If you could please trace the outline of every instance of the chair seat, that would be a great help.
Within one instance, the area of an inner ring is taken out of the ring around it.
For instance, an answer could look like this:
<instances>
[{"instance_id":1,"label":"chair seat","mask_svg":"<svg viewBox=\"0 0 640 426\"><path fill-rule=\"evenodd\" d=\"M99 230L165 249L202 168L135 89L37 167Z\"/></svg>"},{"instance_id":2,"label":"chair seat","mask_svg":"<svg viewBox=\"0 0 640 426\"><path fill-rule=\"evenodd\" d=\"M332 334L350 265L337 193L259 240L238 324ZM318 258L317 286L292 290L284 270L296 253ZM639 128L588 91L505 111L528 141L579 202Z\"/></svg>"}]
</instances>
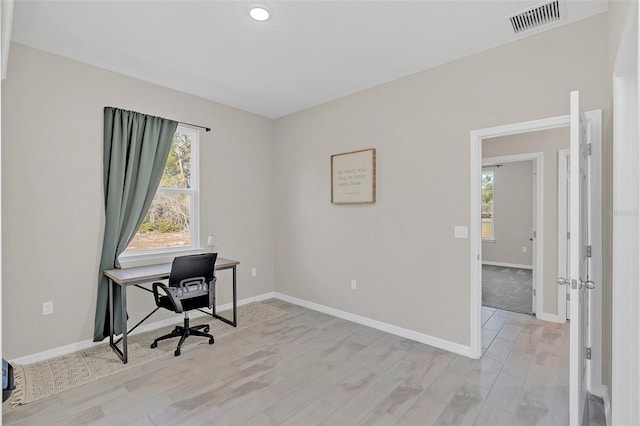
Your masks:
<instances>
[{"instance_id":1,"label":"chair seat","mask_svg":"<svg viewBox=\"0 0 640 426\"><path fill-rule=\"evenodd\" d=\"M190 310L197 309L208 306L209 302L208 299L208 295L205 295L181 300L183 309L185 312ZM157 305L160 307L165 308L171 311L174 311L174 307L169 297L167 296L160 296Z\"/></svg>"}]
</instances>

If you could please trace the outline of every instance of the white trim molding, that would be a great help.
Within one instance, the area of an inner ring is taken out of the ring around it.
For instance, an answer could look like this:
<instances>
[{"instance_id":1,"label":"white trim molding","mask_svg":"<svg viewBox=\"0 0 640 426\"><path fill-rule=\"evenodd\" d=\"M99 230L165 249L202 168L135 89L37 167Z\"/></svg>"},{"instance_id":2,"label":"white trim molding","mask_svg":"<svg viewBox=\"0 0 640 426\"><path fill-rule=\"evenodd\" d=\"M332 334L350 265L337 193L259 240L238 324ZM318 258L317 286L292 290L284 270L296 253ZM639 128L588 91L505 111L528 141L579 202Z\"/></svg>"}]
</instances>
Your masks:
<instances>
[{"instance_id":1,"label":"white trim molding","mask_svg":"<svg viewBox=\"0 0 640 426\"><path fill-rule=\"evenodd\" d=\"M545 312L540 312L536 314L536 317L541 320L550 322L559 323L561 324L566 323L566 318L562 318L561 316L547 313Z\"/></svg>"},{"instance_id":2,"label":"white trim molding","mask_svg":"<svg viewBox=\"0 0 640 426\"><path fill-rule=\"evenodd\" d=\"M610 393L608 387L604 384L601 391L604 405L606 426L607 425L612 425L611 414L611 404Z\"/></svg>"},{"instance_id":3,"label":"white trim molding","mask_svg":"<svg viewBox=\"0 0 640 426\"><path fill-rule=\"evenodd\" d=\"M373 328L461 355L471 357L470 347L415 331L322 305L276 292L268 292L259 295L238 300L238 306L274 298L279 299L300 306ZM29 364L64 355L77 351L101 345L107 345L106 341L96 342L85 340L78 342L10 360L11 363L22 364ZM182 319L181 315L175 317L142 325L131 334L133 335L180 323ZM232 308L232 303L227 303L217 307L218 312ZM201 312L193 312L189 317L196 318L206 315Z\"/></svg>"},{"instance_id":4,"label":"white trim molding","mask_svg":"<svg viewBox=\"0 0 640 426\"><path fill-rule=\"evenodd\" d=\"M558 277L564 277L568 276L567 269L567 255L568 249L567 245L568 241L568 225L567 216L569 185L568 181L569 173L568 161L570 156L570 149L562 149L558 151L558 167L557 174L558 186L557 190L558 198L557 207L558 223L557 250L558 260L557 258ZM558 318L567 318L567 313L571 312L567 308L568 301L567 296L569 289L567 288L565 292L558 291Z\"/></svg>"},{"instance_id":5,"label":"white trim molding","mask_svg":"<svg viewBox=\"0 0 640 426\"><path fill-rule=\"evenodd\" d=\"M108 341L94 342L89 339L40 352L33 354L20 357L10 360L11 364L29 364L49 359L85 349L101 345L108 345ZM176 324L181 322L184 317L177 315L174 317L142 325L135 330L131 335L137 334ZM274 292L269 292L263 294L238 300L237 305L240 306L259 301L270 299L275 297ZM217 306L217 311L222 311L232 309L232 303L228 303ZM207 315L198 311L190 313L190 318L198 318Z\"/></svg>"},{"instance_id":6,"label":"white trim molding","mask_svg":"<svg viewBox=\"0 0 640 426\"><path fill-rule=\"evenodd\" d=\"M468 357L472 357L470 347L436 337L369 318L305 300L275 292L274 297L281 300L310 309L373 328L402 337L432 346L458 354Z\"/></svg>"},{"instance_id":7,"label":"white trim molding","mask_svg":"<svg viewBox=\"0 0 640 426\"><path fill-rule=\"evenodd\" d=\"M13 19L14 0L3 0L0 2L1 30L0 39L1 41L0 46L1 56L0 60L1 64L1 80L4 80L6 77L8 60L11 40L12 23Z\"/></svg>"},{"instance_id":8,"label":"white trim molding","mask_svg":"<svg viewBox=\"0 0 640 426\"><path fill-rule=\"evenodd\" d=\"M613 78L613 136L612 193L613 211L607 212L612 218L612 250L611 363L611 425L640 425L640 359L638 355L640 350L640 315L637 310L640 303L639 282L640 278L640 198L638 191L640 176L638 169L640 150L638 146L640 113L640 71L638 67L640 42L640 16L638 2L634 1L629 4L615 63Z\"/></svg>"},{"instance_id":9,"label":"white trim molding","mask_svg":"<svg viewBox=\"0 0 640 426\"><path fill-rule=\"evenodd\" d=\"M482 265L495 266L505 267L512 268L529 269L531 270L533 269L533 265L529 265L515 264L500 262L486 261L482 260Z\"/></svg>"}]
</instances>

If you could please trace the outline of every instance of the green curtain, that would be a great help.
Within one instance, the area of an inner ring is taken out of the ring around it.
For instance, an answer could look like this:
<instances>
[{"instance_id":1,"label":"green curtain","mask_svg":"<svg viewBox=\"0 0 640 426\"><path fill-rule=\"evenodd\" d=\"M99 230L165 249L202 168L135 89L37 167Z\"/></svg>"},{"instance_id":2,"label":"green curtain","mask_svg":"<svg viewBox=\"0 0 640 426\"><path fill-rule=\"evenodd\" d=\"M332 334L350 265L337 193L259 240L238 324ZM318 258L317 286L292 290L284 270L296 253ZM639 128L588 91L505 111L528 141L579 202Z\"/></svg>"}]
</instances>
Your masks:
<instances>
[{"instance_id":1,"label":"green curtain","mask_svg":"<svg viewBox=\"0 0 640 426\"><path fill-rule=\"evenodd\" d=\"M105 221L104 237L98 281L98 289L94 333L94 341L100 341L109 335L108 280L103 274L104 270L112 269L119 266L118 257L125 249L139 228L149 208L161 179L170 148L178 123L174 121L110 107L104 107L104 171ZM114 308L116 333L120 334L122 330L121 318L120 289L116 286L114 290Z\"/></svg>"}]
</instances>

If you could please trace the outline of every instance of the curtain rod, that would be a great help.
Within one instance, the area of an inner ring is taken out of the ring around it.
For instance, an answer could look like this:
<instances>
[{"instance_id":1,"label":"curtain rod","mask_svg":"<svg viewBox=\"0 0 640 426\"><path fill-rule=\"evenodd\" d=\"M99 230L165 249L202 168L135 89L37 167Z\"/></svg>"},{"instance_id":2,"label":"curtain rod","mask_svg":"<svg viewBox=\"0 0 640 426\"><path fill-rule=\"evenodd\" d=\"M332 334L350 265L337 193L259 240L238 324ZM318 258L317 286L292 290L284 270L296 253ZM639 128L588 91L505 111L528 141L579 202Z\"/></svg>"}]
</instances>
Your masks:
<instances>
[{"instance_id":1,"label":"curtain rod","mask_svg":"<svg viewBox=\"0 0 640 426\"><path fill-rule=\"evenodd\" d=\"M183 122L176 120L170 120L175 121L181 124L197 128L203 129L207 132L211 132L211 128L190 123ZM150 115L131 110L127 110L122 108L114 107L104 107L107 108L120 109L120 110L133 112L139 114ZM158 118L162 118L164 117L160 117Z\"/></svg>"},{"instance_id":2,"label":"curtain rod","mask_svg":"<svg viewBox=\"0 0 640 426\"><path fill-rule=\"evenodd\" d=\"M178 123L181 124L197 128L203 129L207 132L211 132L211 128L194 124L184 122L180 122L178 121ZM173 121L177 121L177 120L175 120Z\"/></svg>"}]
</instances>

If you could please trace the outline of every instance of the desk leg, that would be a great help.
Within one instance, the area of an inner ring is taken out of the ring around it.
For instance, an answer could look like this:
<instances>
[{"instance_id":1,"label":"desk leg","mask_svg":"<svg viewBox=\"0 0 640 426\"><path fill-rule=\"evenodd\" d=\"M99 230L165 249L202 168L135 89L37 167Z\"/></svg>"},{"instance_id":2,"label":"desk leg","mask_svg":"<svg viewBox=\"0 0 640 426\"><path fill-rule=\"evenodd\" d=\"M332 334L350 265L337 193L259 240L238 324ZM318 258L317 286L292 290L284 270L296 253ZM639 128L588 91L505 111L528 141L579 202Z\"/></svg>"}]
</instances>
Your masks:
<instances>
[{"instance_id":1,"label":"desk leg","mask_svg":"<svg viewBox=\"0 0 640 426\"><path fill-rule=\"evenodd\" d=\"M113 282L110 278L108 281L108 298L109 320L109 340L111 348L115 347L114 340L114 323L113 300Z\"/></svg>"},{"instance_id":2,"label":"desk leg","mask_svg":"<svg viewBox=\"0 0 640 426\"><path fill-rule=\"evenodd\" d=\"M125 318L123 325L125 332L123 339L123 348L124 352L119 349L117 345L119 341L114 341L115 332L114 315L114 300L113 295L114 285L113 281L109 278L108 285L108 296L109 318L109 344L112 349L119 357L124 363L127 363L126 329L126 311L123 304L123 311ZM122 294L123 296L126 286L121 286Z\"/></svg>"},{"instance_id":3,"label":"desk leg","mask_svg":"<svg viewBox=\"0 0 640 426\"><path fill-rule=\"evenodd\" d=\"M224 322L233 326L233 327L237 327L237 280L236 267L235 265L231 267L233 275L233 320L224 317L217 314L215 302L215 297L211 315L216 318ZM205 310L201 312L207 313ZM229 269L228 267L223 269Z\"/></svg>"},{"instance_id":4,"label":"desk leg","mask_svg":"<svg viewBox=\"0 0 640 426\"><path fill-rule=\"evenodd\" d=\"M127 321L126 298L126 290L127 286L122 284L121 289L121 311L122 337L122 351L123 355L122 359L125 364L128 362L127 329Z\"/></svg>"},{"instance_id":5,"label":"desk leg","mask_svg":"<svg viewBox=\"0 0 640 426\"><path fill-rule=\"evenodd\" d=\"M236 267L234 264L233 269L233 324L231 324L235 327L237 327L237 295L236 274Z\"/></svg>"}]
</instances>

